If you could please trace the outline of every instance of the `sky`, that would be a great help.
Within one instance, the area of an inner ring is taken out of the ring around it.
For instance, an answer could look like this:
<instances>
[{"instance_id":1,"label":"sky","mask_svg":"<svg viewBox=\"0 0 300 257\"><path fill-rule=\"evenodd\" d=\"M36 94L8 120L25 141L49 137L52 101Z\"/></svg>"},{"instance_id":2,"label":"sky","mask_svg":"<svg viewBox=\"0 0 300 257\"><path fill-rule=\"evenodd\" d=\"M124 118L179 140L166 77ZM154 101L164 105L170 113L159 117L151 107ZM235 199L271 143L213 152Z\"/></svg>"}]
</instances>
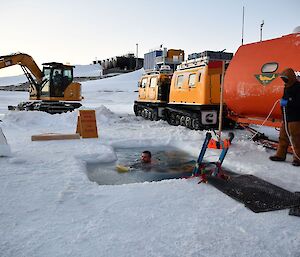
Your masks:
<instances>
[{"instance_id":1,"label":"sky","mask_svg":"<svg viewBox=\"0 0 300 257\"><path fill-rule=\"evenodd\" d=\"M31 55L38 64L53 61L75 64L88 64L95 60L99 60L131 52L136 54L136 44L138 44L138 56L141 57L151 49L155 49L161 45L169 49L173 48L185 50L186 56L191 53L207 50L224 50L235 52L241 44L242 24L242 10L245 6L244 44L260 40L260 24L264 19L263 39L270 39L291 33L295 27L300 25L299 15L300 1L296 0L259 0L245 1L241 0L216 0L212 1L196 0L185 1L171 0L160 1L156 0L149 1L143 0L114 0L110 1L94 0L50 0L17 0L7 1L1 0L1 20L0 29L1 33L0 56L16 52L23 52ZM0 76L16 75L23 73L20 67L0 69Z\"/></svg>"}]
</instances>

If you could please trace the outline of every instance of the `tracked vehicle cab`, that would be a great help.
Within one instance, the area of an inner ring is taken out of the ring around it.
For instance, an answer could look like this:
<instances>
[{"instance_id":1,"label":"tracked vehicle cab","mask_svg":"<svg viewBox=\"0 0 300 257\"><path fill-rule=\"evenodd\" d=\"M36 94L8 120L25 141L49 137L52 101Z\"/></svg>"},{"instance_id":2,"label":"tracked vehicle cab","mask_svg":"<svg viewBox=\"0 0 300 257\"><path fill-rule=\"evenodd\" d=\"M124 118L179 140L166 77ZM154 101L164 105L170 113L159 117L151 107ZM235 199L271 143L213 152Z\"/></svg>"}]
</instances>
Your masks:
<instances>
[{"instance_id":1,"label":"tracked vehicle cab","mask_svg":"<svg viewBox=\"0 0 300 257\"><path fill-rule=\"evenodd\" d=\"M41 88L41 96L46 97L64 97L64 94L67 87L72 83L73 79L73 70L74 66L69 65L65 65L61 63L52 62L50 63L44 63L43 66L43 82Z\"/></svg>"},{"instance_id":2,"label":"tracked vehicle cab","mask_svg":"<svg viewBox=\"0 0 300 257\"><path fill-rule=\"evenodd\" d=\"M139 91L138 100L134 102L134 111L137 116L141 116L147 119L153 120L157 120L163 118L163 111L167 104L169 100L169 96L171 81L173 71L168 65L164 65L158 70L152 70L146 71L140 80L138 86L139 86L138 93Z\"/></svg>"}]
</instances>

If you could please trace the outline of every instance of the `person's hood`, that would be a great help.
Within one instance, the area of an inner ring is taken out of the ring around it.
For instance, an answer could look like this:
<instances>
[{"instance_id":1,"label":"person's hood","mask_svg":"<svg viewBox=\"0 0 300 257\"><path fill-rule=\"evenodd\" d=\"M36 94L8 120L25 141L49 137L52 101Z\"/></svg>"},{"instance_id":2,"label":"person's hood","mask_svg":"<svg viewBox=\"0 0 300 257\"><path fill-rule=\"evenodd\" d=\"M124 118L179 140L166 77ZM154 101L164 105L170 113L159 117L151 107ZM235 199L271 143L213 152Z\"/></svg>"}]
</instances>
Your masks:
<instances>
[{"instance_id":1,"label":"person's hood","mask_svg":"<svg viewBox=\"0 0 300 257\"><path fill-rule=\"evenodd\" d=\"M284 82L286 87L289 87L293 85L297 80L294 70L290 68L286 68L288 69L283 70L279 75Z\"/></svg>"}]
</instances>

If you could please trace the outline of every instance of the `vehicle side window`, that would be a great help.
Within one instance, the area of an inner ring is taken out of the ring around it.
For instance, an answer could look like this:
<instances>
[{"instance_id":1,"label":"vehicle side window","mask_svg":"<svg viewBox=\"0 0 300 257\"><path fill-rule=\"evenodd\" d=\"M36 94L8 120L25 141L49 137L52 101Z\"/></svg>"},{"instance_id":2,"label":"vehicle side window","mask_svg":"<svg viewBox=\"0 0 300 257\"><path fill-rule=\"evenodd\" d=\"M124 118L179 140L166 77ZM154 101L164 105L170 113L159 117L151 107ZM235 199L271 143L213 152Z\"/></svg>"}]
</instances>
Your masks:
<instances>
[{"instance_id":1,"label":"vehicle side window","mask_svg":"<svg viewBox=\"0 0 300 257\"><path fill-rule=\"evenodd\" d=\"M64 70L63 75L63 76L68 78L68 80L72 80L72 74L71 70Z\"/></svg>"},{"instance_id":2,"label":"vehicle side window","mask_svg":"<svg viewBox=\"0 0 300 257\"><path fill-rule=\"evenodd\" d=\"M62 74L62 70L60 69L53 69L53 76L55 76L57 74L61 75Z\"/></svg>"},{"instance_id":3,"label":"vehicle side window","mask_svg":"<svg viewBox=\"0 0 300 257\"><path fill-rule=\"evenodd\" d=\"M181 88L183 84L184 76L185 75L179 75L177 78L176 87Z\"/></svg>"},{"instance_id":4,"label":"vehicle side window","mask_svg":"<svg viewBox=\"0 0 300 257\"><path fill-rule=\"evenodd\" d=\"M62 83L62 70L60 69L54 69L53 71L52 78L53 84L56 86L60 86Z\"/></svg>"},{"instance_id":5,"label":"vehicle side window","mask_svg":"<svg viewBox=\"0 0 300 257\"><path fill-rule=\"evenodd\" d=\"M145 88L147 83L147 78L143 78L145 79L142 79L140 86L141 88Z\"/></svg>"},{"instance_id":6,"label":"vehicle side window","mask_svg":"<svg viewBox=\"0 0 300 257\"><path fill-rule=\"evenodd\" d=\"M43 76L44 74L43 79L49 79L50 78L50 74L51 70L49 69L44 69L43 74Z\"/></svg>"},{"instance_id":7,"label":"vehicle side window","mask_svg":"<svg viewBox=\"0 0 300 257\"><path fill-rule=\"evenodd\" d=\"M278 63L274 62L270 63L265 63L262 67L261 71L263 72L261 73L271 73L275 72L278 68Z\"/></svg>"},{"instance_id":8,"label":"vehicle side window","mask_svg":"<svg viewBox=\"0 0 300 257\"><path fill-rule=\"evenodd\" d=\"M192 73L194 74L190 74L189 77L188 83L189 87L195 87L196 77L196 73Z\"/></svg>"},{"instance_id":9,"label":"vehicle side window","mask_svg":"<svg viewBox=\"0 0 300 257\"><path fill-rule=\"evenodd\" d=\"M41 89L41 94L44 96L49 96L50 92L50 79L51 69L47 68L44 68L43 73L43 83Z\"/></svg>"},{"instance_id":10,"label":"vehicle side window","mask_svg":"<svg viewBox=\"0 0 300 257\"><path fill-rule=\"evenodd\" d=\"M157 77L152 77L150 80L150 87L153 88L157 86Z\"/></svg>"}]
</instances>

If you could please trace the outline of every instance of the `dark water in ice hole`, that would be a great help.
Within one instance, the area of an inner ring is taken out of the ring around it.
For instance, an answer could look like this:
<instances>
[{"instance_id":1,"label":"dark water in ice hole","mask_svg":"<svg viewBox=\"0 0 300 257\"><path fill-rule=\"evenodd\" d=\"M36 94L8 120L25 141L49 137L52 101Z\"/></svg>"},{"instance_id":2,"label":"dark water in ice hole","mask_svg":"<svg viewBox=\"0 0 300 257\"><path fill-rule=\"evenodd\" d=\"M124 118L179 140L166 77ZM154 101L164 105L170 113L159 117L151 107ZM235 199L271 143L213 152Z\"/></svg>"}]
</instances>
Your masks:
<instances>
[{"instance_id":1,"label":"dark water in ice hole","mask_svg":"<svg viewBox=\"0 0 300 257\"><path fill-rule=\"evenodd\" d=\"M100 185L116 185L142 182L149 181L161 181L159 180L187 177L191 175L193 170L195 157L194 157L183 151L173 147L166 147L130 148L121 148L115 149L118 160L116 162L106 163L87 163L87 175L90 181L96 182ZM116 165L119 164L126 166L131 166L132 164L139 163L140 154L145 150L149 150L152 154L152 160L157 163L149 168L151 169L136 168L124 173L120 173L116 171Z\"/></svg>"}]
</instances>

